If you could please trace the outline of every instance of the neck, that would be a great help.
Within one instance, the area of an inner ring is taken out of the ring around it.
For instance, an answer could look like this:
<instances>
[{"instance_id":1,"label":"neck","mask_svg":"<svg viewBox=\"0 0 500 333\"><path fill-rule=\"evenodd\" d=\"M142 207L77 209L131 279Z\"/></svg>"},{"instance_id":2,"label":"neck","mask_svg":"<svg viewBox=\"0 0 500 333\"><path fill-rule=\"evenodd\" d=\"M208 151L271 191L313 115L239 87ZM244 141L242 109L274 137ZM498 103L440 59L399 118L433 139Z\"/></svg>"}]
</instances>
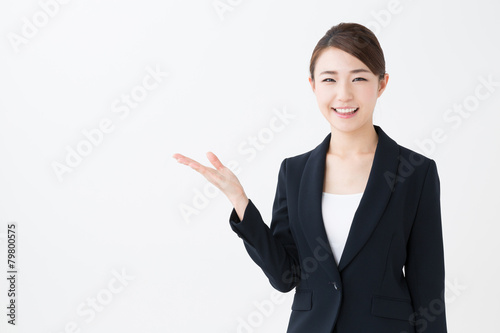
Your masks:
<instances>
[{"instance_id":1,"label":"neck","mask_svg":"<svg viewBox=\"0 0 500 333\"><path fill-rule=\"evenodd\" d=\"M375 152L378 141L378 136L372 123L367 123L367 125L352 131L346 132L340 131L332 127L331 130L331 136L328 154L336 155L342 157L350 157L362 154L370 154Z\"/></svg>"}]
</instances>

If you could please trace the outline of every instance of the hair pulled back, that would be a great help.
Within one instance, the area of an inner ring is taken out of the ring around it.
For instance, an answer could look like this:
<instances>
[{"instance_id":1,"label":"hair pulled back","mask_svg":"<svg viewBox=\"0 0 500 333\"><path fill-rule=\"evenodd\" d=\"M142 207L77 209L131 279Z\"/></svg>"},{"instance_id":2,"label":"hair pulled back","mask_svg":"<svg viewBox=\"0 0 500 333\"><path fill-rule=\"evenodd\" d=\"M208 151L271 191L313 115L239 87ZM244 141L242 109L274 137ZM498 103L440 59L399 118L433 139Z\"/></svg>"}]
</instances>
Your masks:
<instances>
[{"instance_id":1,"label":"hair pulled back","mask_svg":"<svg viewBox=\"0 0 500 333\"><path fill-rule=\"evenodd\" d=\"M344 51L359 59L376 75L382 80L385 73L385 61L382 49L376 37L373 32L364 26L356 23L341 23L329 29L326 33L319 41L313 51L310 62L310 76L314 81L314 71L317 60L323 51L330 47L334 47Z\"/></svg>"}]
</instances>

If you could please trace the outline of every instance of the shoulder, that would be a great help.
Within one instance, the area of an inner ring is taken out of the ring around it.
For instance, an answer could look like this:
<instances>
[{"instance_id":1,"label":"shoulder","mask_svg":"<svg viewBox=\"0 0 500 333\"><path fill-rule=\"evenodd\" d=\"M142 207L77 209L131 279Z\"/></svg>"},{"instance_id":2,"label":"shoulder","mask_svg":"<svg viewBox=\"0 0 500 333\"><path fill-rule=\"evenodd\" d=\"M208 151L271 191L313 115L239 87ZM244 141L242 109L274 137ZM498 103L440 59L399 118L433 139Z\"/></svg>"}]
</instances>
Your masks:
<instances>
[{"instance_id":1,"label":"shoulder","mask_svg":"<svg viewBox=\"0 0 500 333\"><path fill-rule=\"evenodd\" d=\"M384 159L389 158L394 162L393 158L397 159L397 165L398 175L406 178L410 176L415 177L420 179L426 175L429 170L437 172L436 162L431 158L400 144L384 132L379 126L375 126L381 140L379 141L380 147L378 146L380 157L377 162L384 167L388 167L391 162ZM292 170L296 172L303 170L307 162L312 157L314 161L319 158L323 158L323 154L325 154L328 147L328 142L330 135L329 133L317 146L310 150L302 153L284 158L281 163L281 169Z\"/></svg>"},{"instance_id":2,"label":"shoulder","mask_svg":"<svg viewBox=\"0 0 500 333\"><path fill-rule=\"evenodd\" d=\"M319 143L313 148L305 152L290 156L285 158L282 162L282 168L283 166L297 170L299 169L303 169L307 162L307 161L311 159L315 161L324 157L328 149L329 144L331 135L331 133L327 133L323 140Z\"/></svg>"},{"instance_id":3,"label":"shoulder","mask_svg":"<svg viewBox=\"0 0 500 333\"><path fill-rule=\"evenodd\" d=\"M290 172L303 170L312 153L314 149L309 150L309 151L295 155L290 156L286 157L282 160L280 168L283 169L283 168L289 170Z\"/></svg>"},{"instance_id":4,"label":"shoulder","mask_svg":"<svg viewBox=\"0 0 500 333\"><path fill-rule=\"evenodd\" d=\"M401 183L407 191L413 191L416 193L423 193L430 185L438 194L439 190L440 182L437 167L435 160L403 145L397 144L399 149L397 173L394 180L398 183Z\"/></svg>"},{"instance_id":5,"label":"shoulder","mask_svg":"<svg viewBox=\"0 0 500 333\"><path fill-rule=\"evenodd\" d=\"M417 170L425 175L429 170L434 169L434 171L437 171L437 166L435 160L416 151L402 145L398 144L399 150L399 163L398 172L404 174L406 169L407 174L413 170Z\"/></svg>"},{"instance_id":6,"label":"shoulder","mask_svg":"<svg viewBox=\"0 0 500 333\"><path fill-rule=\"evenodd\" d=\"M435 161L431 158L425 155L414 150L409 148L405 145L400 144L397 139L390 136L379 126L374 125L379 135L379 140L381 137L383 144L383 149L392 150L396 150L392 147L397 147L397 156L399 164L399 169L404 168L423 170L426 171L433 163L435 166Z\"/></svg>"}]
</instances>

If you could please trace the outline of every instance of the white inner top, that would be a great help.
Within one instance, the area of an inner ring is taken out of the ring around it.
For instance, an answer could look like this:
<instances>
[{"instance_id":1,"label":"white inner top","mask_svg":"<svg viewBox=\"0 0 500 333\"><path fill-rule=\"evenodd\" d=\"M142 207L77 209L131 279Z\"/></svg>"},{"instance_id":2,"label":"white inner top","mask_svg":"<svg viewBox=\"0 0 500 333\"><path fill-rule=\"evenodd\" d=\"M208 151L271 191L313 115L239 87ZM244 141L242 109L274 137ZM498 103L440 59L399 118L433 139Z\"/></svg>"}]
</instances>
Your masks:
<instances>
[{"instance_id":1,"label":"white inner top","mask_svg":"<svg viewBox=\"0 0 500 333\"><path fill-rule=\"evenodd\" d=\"M337 265L339 264L347 239L353 219L362 197L363 193L349 194L335 194L323 192L322 197L322 214L324 223L330 246L332 250Z\"/></svg>"}]
</instances>

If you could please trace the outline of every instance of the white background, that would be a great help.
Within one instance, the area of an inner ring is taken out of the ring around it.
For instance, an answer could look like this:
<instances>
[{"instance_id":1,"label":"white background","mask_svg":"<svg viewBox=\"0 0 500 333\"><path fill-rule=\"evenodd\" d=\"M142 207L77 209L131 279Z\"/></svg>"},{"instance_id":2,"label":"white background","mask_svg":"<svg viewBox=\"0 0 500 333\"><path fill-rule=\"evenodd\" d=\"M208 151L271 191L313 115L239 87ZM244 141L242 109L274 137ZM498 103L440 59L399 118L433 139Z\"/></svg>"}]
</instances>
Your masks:
<instances>
[{"instance_id":1,"label":"white background","mask_svg":"<svg viewBox=\"0 0 500 333\"><path fill-rule=\"evenodd\" d=\"M260 268L252 262L228 221L232 206L222 194L212 196L203 177L170 157L177 151L210 166L205 153L212 150L224 163L238 163L238 178L268 224L281 160L314 149L331 130L321 114L307 80L309 61L314 46L330 27L341 22L359 22L375 31L386 57L389 86L377 104L373 121L400 144L435 159L440 177L446 262L448 331L453 332L492 332L498 329L499 298L498 223L500 126L499 5L487 0L458 3L454 1L303 1L221 0L232 9L218 14L213 1L83 1L49 2L3 0L0 4L0 265L5 275L7 223L18 223L18 313L16 332L286 332L293 292L276 295ZM96 129L105 118L113 126L75 167L58 179L53 165L66 163L68 149L75 149L87 139L82 132ZM277 111L294 116L252 155L240 149L250 148L249 137L263 136ZM0 331L6 330L7 279L0 279ZM140 86L150 70L162 72L153 89L145 90ZM128 114L121 96L147 92ZM434 130L441 130L446 139L427 146ZM114 275L125 274L129 278L120 284ZM463 108L462 116L452 111L454 106ZM481 80L496 82L488 89ZM89 303L96 299L96 311ZM188 206L192 213L181 213Z\"/></svg>"}]
</instances>

